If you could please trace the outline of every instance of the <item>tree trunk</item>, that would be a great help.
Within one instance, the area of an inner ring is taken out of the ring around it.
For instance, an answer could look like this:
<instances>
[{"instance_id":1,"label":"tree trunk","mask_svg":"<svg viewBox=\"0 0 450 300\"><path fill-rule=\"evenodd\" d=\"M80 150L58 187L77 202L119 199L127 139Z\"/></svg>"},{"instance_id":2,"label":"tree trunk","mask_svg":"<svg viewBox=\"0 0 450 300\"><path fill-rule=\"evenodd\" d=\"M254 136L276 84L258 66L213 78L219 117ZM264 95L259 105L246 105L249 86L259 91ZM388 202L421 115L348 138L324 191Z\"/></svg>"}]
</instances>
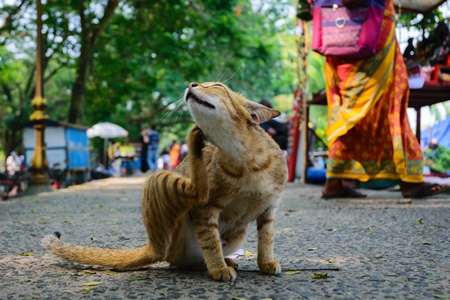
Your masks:
<instances>
[{"instance_id":1,"label":"tree trunk","mask_svg":"<svg viewBox=\"0 0 450 300\"><path fill-rule=\"evenodd\" d=\"M68 122L75 124L81 124L84 110L83 111L85 96L85 89L90 70L92 55L92 53L85 53L88 52L87 50L82 51L80 56L76 75L76 79L72 88L71 95L71 100L69 112Z\"/></svg>"},{"instance_id":2,"label":"tree trunk","mask_svg":"<svg viewBox=\"0 0 450 300\"><path fill-rule=\"evenodd\" d=\"M109 0L105 7L103 16L99 23L95 25L92 24L90 19L88 20L85 14L86 8L85 1L80 1L79 6L79 11L81 27L81 47L76 74L76 79L72 88L71 100L68 118L68 123L81 124L83 117L83 112L86 90L86 86L90 72L93 60L94 48L96 47L99 37L105 29L114 15L115 8L119 5L120 0Z\"/></svg>"}]
</instances>

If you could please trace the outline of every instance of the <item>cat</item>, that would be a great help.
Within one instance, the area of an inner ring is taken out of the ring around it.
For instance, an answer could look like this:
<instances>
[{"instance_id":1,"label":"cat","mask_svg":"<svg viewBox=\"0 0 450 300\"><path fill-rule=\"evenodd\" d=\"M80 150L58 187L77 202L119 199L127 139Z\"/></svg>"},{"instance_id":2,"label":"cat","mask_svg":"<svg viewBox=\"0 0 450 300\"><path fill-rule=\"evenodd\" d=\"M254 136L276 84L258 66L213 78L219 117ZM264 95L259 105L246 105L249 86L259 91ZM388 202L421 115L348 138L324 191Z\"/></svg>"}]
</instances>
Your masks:
<instances>
[{"instance_id":1,"label":"cat","mask_svg":"<svg viewBox=\"0 0 450 300\"><path fill-rule=\"evenodd\" d=\"M195 122L188 136L189 154L174 171L158 171L149 176L144 185L142 195L142 216L149 238L149 243L138 249L128 250L78 246L62 242L58 233L45 236L42 241L44 247L63 259L89 265L96 265L119 269L135 268L162 261L168 262L175 267L193 270L208 270L213 279L219 281L233 281L236 277L237 264L232 260L224 257L240 249L245 239L249 223L256 220L258 237L257 260L260 271L267 274L280 274L281 266L273 257L273 245L275 226L275 213L287 180L287 163L282 151L272 138L258 124L278 116L280 112L249 100L218 82L204 83L190 83L185 92L184 99Z\"/></svg>"}]
</instances>

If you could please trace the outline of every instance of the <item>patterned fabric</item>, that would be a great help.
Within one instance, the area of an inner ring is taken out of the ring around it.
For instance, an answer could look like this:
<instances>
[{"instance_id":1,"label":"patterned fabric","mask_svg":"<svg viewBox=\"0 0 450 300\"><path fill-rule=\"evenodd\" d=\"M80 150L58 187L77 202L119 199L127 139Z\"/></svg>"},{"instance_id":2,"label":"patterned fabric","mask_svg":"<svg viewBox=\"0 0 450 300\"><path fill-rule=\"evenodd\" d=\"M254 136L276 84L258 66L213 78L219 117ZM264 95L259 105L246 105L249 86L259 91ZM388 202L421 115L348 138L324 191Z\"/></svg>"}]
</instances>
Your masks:
<instances>
[{"instance_id":1,"label":"patterned fabric","mask_svg":"<svg viewBox=\"0 0 450 300\"><path fill-rule=\"evenodd\" d=\"M377 54L366 59L356 60L333 58L327 57L325 66L327 86L328 110L328 123L327 136L329 144L329 159L327 167L327 178L355 179L364 182L374 179L391 179L414 183L423 182L422 172L423 164L423 158L420 146L410 127L406 110L409 97L409 91L407 71L395 37L395 25L394 21L395 13L392 0L387 0L381 39L377 47Z\"/></svg>"}]
</instances>

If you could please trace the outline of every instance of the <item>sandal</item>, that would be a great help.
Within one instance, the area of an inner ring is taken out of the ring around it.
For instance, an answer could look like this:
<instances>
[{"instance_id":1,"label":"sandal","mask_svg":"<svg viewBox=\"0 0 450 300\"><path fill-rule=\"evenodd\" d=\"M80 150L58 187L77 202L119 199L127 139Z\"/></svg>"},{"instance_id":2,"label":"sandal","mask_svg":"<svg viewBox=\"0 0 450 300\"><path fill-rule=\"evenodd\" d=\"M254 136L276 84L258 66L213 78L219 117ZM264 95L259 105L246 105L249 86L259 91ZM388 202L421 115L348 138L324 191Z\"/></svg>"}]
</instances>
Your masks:
<instances>
[{"instance_id":1,"label":"sandal","mask_svg":"<svg viewBox=\"0 0 450 300\"><path fill-rule=\"evenodd\" d=\"M345 187L343 191L338 193L328 194L322 194L322 198L324 199L343 198L363 198L367 197L367 195L357 192L355 189L347 187Z\"/></svg>"},{"instance_id":2,"label":"sandal","mask_svg":"<svg viewBox=\"0 0 450 300\"><path fill-rule=\"evenodd\" d=\"M428 183L424 183L423 186L418 189L415 193L408 195L403 195L403 198L414 198L419 199L424 198L443 193L448 192L450 191L450 185L444 185L435 183L435 184ZM435 190L431 190L436 187L443 187Z\"/></svg>"}]
</instances>

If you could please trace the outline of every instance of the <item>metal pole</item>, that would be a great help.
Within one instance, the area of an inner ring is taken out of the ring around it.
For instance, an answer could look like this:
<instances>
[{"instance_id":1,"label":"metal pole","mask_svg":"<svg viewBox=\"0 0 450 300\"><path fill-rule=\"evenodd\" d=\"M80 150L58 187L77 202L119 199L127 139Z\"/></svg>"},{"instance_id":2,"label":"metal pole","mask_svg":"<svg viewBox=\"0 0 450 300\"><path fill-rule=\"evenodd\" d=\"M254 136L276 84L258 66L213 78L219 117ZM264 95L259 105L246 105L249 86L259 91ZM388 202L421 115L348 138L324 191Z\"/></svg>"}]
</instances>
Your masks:
<instances>
[{"instance_id":1,"label":"metal pole","mask_svg":"<svg viewBox=\"0 0 450 300\"><path fill-rule=\"evenodd\" d=\"M41 0L36 0L37 20L36 19L37 29L37 38L36 61L36 79L35 96L31 103L35 111L30 115L29 119L34 122L36 142L35 146L33 159L32 159L30 184L49 184L48 171L48 162L46 157L45 134L45 125L49 117L45 113L47 103L43 95L42 60L42 7Z\"/></svg>"}]
</instances>

